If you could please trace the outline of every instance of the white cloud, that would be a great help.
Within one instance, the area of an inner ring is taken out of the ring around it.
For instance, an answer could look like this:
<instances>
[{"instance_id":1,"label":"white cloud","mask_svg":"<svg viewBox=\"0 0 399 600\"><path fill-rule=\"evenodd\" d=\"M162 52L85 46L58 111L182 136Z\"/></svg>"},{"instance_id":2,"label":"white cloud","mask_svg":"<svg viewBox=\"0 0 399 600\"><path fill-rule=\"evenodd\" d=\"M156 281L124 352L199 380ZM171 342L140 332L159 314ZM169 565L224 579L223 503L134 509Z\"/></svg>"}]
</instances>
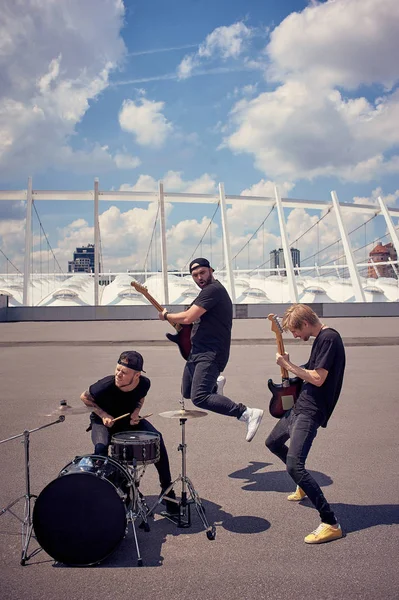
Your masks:
<instances>
[{"instance_id":1,"label":"white cloud","mask_svg":"<svg viewBox=\"0 0 399 600\"><path fill-rule=\"evenodd\" d=\"M164 106L164 102L149 101L145 98L141 98L137 103L132 100L128 99L124 101L119 114L119 121L121 129L134 135L138 144L145 146L151 146L157 148L161 147L173 130L173 126L165 117L162 112Z\"/></svg>"},{"instance_id":2,"label":"white cloud","mask_svg":"<svg viewBox=\"0 0 399 600\"><path fill-rule=\"evenodd\" d=\"M112 205L99 216L104 270L115 271L143 267L158 209L156 201L126 211ZM270 212L271 206L260 207L248 206L243 202L231 206L227 210L232 256L243 250L234 262L237 267L244 269L268 263L270 250L281 247L276 211ZM304 266L326 263L342 254L342 244L338 245L339 234L333 210L318 223L325 209L319 213L311 215L305 210L297 208L287 212L287 229L290 243L301 237L294 245L300 249L302 260L311 257ZM209 228L210 216L201 216L197 218L189 218L167 227L167 247L169 268L183 268L199 241L203 240L196 253L210 257L215 267L223 267L223 255L218 215ZM77 218L58 232L59 243L54 251L58 261L65 270L75 248L94 239L93 227L83 218ZM24 221L0 222L0 237L3 251L23 270L23 259L16 261L15 256L23 257L24 241ZM357 227L370 220L370 215L354 213L344 210L344 220L348 231L358 228L350 237L354 249L363 246L366 233L365 228ZM197 192L201 187L201 182L213 179L206 174L193 181L184 180L181 173L169 172L165 178L176 191L188 191L198 183ZM385 197L381 188L376 188L369 197L354 197L354 203L377 204L377 196L384 196L390 207L399 201L399 190ZM274 182L262 180L241 192L245 195L268 196L274 195ZM157 190L157 183L152 177L141 175L136 183L140 190ZM380 216L367 224L367 241L371 243L378 235L377 220L383 221ZM171 222L177 207L168 201L165 205L167 224ZM154 269L156 258L160 262L159 237L152 251ZM292 184L287 182L278 186L283 197L292 190ZM37 261L43 259L43 255L39 256L39 239L36 234L34 248ZM354 255L359 261L363 260L364 251L360 251Z\"/></svg>"},{"instance_id":3,"label":"white cloud","mask_svg":"<svg viewBox=\"0 0 399 600\"><path fill-rule=\"evenodd\" d=\"M271 211L272 207L271 205L260 206L248 205L246 200L232 204L227 211L229 227L231 234L231 242L233 254L238 251L253 234L260 225L265 221L264 226L250 243L251 260L253 261L257 255L259 261L263 256L264 249L267 252L279 245L278 236L274 233L277 229L277 215L276 211ZM275 197L275 182L268 180L261 179L260 181L248 188L241 191L240 195L245 196ZM279 184L279 189L282 197L286 196L294 187L293 183L286 182Z\"/></svg>"},{"instance_id":4,"label":"white cloud","mask_svg":"<svg viewBox=\"0 0 399 600\"><path fill-rule=\"evenodd\" d=\"M179 79L185 79L191 76L194 69L201 66L204 62L219 58L223 61L230 59L236 59L242 54L245 49L245 42L251 37L253 33L252 29L248 27L241 21L228 26L222 26L217 28L207 36L205 40L199 47L198 52L185 56L179 65L177 71Z\"/></svg>"},{"instance_id":5,"label":"white cloud","mask_svg":"<svg viewBox=\"0 0 399 600\"><path fill-rule=\"evenodd\" d=\"M262 179L260 181L248 188L241 191L240 195L245 196L275 197L275 190L276 182L271 181ZM294 184L289 182L278 183L278 186L281 197L284 197L294 188Z\"/></svg>"},{"instance_id":6,"label":"white cloud","mask_svg":"<svg viewBox=\"0 0 399 600\"><path fill-rule=\"evenodd\" d=\"M104 271L122 271L135 268L142 269L150 241L157 213L157 202L151 202L148 206L121 211L118 207L112 206L101 214L99 218L102 248ZM194 248L193 244L202 236L209 223L209 218L204 217L200 220L190 219L171 226L167 230L168 265L172 268L180 268L184 266ZM84 219L78 219L59 231L60 239L55 253L59 261L65 264L70 259L75 248L88 240L92 240L94 235L93 229ZM213 251L220 247L220 239L216 238L218 226L213 223L212 228L214 239ZM165 206L167 218L174 208L168 202ZM159 250L153 249L152 254L157 255L159 268L160 255ZM155 255L151 264L155 268ZM204 241L205 251L207 248L207 241ZM146 266L151 268L150 264Z\"/></svg>"},{"instance_id":7,"label":"white cloud","mask_svg":"<svg viewBox=\"0 0 399 600\"><path fill-rule=\"evenodd\" d=\"M241 53L243 49L245 39L248 39L251 35L251 29L246 26L243 22L237 22L230 26L222 26L215 29L212 33L208 35L204 43L200 45L198 52L199 57L204 57L209 58L216 54L220 54L223 59L231 58L237 58Z\"/></svg>"},{"instance_id":8,"label":"white cloud","mask_svg":"<svg viewBox=\"0 0 399 600\"><path fill-rule=\"evenodd\" d=\"M184 57L182 61L178 67L178 78L183 79L190 77L193 70L200 62L195 59L195 55L189 55Z\"/></svg>"},{"instance_id":9,"label":"white cloud","mask_svg":"<svg viewBox=\"0 0 399 600\"><path fill-rule=\"evenodd\" d=\"M257 93L258 83L254 84L251 84L240 87L236 86L233 91L228 93L227 96L228 99L232 99L230 98L236 99L242 97L247 97L248 98L255 95Z\"/></svg>"},{"instance_id":10,"label":"white cloud","mask_svg":"<svg viewBox=\"0 0 399 600\"><path fill-rule=\"evenodd\" d=\"M184 191L191 193L199 193L208 194L216 192L217 185L214 177L206 173L201 176L195 180L188 182L186 189Z\"/></svg>"},{"instance_id":11,"label":"white cloud","mask_svg":"<svg viewBox=\"0 0 399 600\"><path fill-rule=\"evenodd\" d=\"M68 227L69 230L80 230L83 228L87 227L88 225L86 220L82 218L79 218L72 222Z\"/></svg>"},{"instance_id":12,"label":"white cloud","mask_svg":"<svg viewBox=\"0 0 399 600\"><path fill-rule=\"evenodd\" d=\"M132 184L126 183L122 184L119 189L121 191L130 191L151 192L156 192L158 189L158 184L156 180L152 176L148 175L143 175L142 173L139 177L136 184Z\"/></svg>"},{"instance_id":13,"label":"white cloud","mask_svg":"<svg viewBox=\"0 0 399 600\"><path fill-rule=\"evenodd\" d=\"M125 270L129 268L143 268L143 249L148 247L157 209L156 204L152 203L144 208L135 208L122 212L117 206L112 206L101 214L99 219L103 264L106 271L110 269L114 271ZM59 231L59 242L55 253L60 263L65 264L70 259L75 248L94 238L94 229L83 219L79 219Z\"/></svg>"},{"instance_id":14,"label":"white cloud","mask_svg":"<svg viewBox=\"0 0 399 600\"><path fill-rule=\"evenodd\" d=\"M337 176L350 181L370 180L383 172L397 172L398 160L396 156L384 159L384 154L399 144L399 128L391 126L399 120L399 93L388 94L372 103L363 98L355 100L345 100L337 90L321 90L303 82L290 80L273 91L261 94L251 101L241 100L232 110L230 126L235 130L225 140L225 145L235 152L247 152L253 154L256 166L262 171L275 178L292 180L322 176Z\"/></svg>"},{"instance_id":15,"label":"white cloud","mask_svg":"<svg viewBox=\"0 0 399 600\"><path fill-rule=\"evenodd\" d=\"M73 150L70 146L66 145L61 146L54 150L55 156L64 169L71 169L75 173L85 173L92 172L95 168L96 174L111 170L115 167L116 163L115 159L109 151L108 146L101 146L96 143L92 145L85 144L83 148L78 150Z\"/></svg>"},{"instance_id":16,"label":"white cloud","mask_svg":"<svg viewBox=\"0 0 399 600\"><path fill-rule=\"evenodd\" d=\"M163 177L162 180L165 192L209 193L215 193L217 186L214 177L206 173L202 174L199 178L192 180L184 180L181 172L169 170ZM134 185L126 183L120 186L120 191L158 191L158 181L149 175L141 174Z\"/></svg>"},{"instance_id":17,"label":"white cloud","mask_svg":"<svg viewBox=\"0 0 399 600\"><path fill-rule=\"evenodd\" d=\"M128 170L137 168L141 164L141 160L138 157L130 155L126 153L117 153L114 158L115 163L118 169L124 169Z\"/></svg>"},{"instance_id":18,"label":"white cloud","mask_svg":"<svg viewBox=\"0 0 399 600\"><path fill-rule=\"evenodd\" d=\"M116 271L142 267L149 245L158 209L157 202L151 202L147 205L124 211L113 205L99 216L104 269ZM168 262L171 267L182 268L199 240L204 233L209 223L209 216L198 219L188 219L167 227ZM83 219L77 219L58 232L60 240L55 251L58 260L66 264L76 247L94 238L93 228ZM216 192L216 183L212 176L206 173L194 180L184 180L182 172L168 171L163 178L165 191L208 193ZM119 188L123 191L157 191L158 183L152 176L141 174L134 185L124 184ZM204 252L213 252L216 260L216 251L221 255L221 241L218 235L218 224L212 223L211 228L213 239L212 250L209 245L210 236L209 231L203 247ZM176 205L166 202L165 207L167 222Z\"/></svg>"},{"instance_id":19,"label":"white cloud","mask_svg":"<svg viewBox=\"0 0 399 600\"><path fill-rule=\"evenodd\" d=\"M399 65L397 59L399 52L399 39L397 33L399 29L399 5L397 0L335 0L330 2L315 3L299 13L291 13L271 34L267 50L272 63L270 73L281 80L293 77L315 81L325 86L341 86L345 88L355 89L362 84L380 83L389 88L399 79Z\"/></svg>"},{"instance_id":20,"label":"white cloud","mask_svg":"<svg viewBox=\"0 0 399 600\"><path fill-rule=\"evenodd\" d=\"M243 99L236 103L226 127L224 145L236 153L244 152L253 155L256 167L270 177L280 180L312 179L321 176L338 177L346 181L368 181L385 174L399 172L399 128L393 124L399 123L399 91L390 88L399 80L399 67L396 57L399 53L399 5L396 0L337 0L323 3L314 2L300 13L292 13L273 31L266 49L270 62L267 74L269 86L272 79L279 82L275 89L261 94L251 100ZM362 94L354 95L352 91L364 84L375 86ZM351 98L345 97L345 89L352 90Z\"/></svg>"},{"instance_id":21,"label":"white cloud","mask_svg":"<svg viewBox=\"0 0 399 600\"><path fill-rule=\"evenodd\" d=\"M23 172L32 172L49 167L63 168L63 159L66 155L69 167L74 153L67 142L89 107L89 102L95 100L108 85L109 74L123 58L126 49L119 33L123 23L124 7L122 0L87 0L83 3L77 0L66 3L50 0L3 0L0 21L0 68L2 75L2 86L0 92L0 175L9 178ZM93 162L92 148L80 152L78 163L84 152Z\"/></svg>"},{"instance_id":22,"label":"white cloud","mask_svg":"<svg viewBox=\"0 0 399 600\"><path fill-rule=\"evenodd\" d=\"M382 187L376 187L371 193L370 197L362 197L356 196L353 198L353 202L359 204L367 204L378 205L378 197L380 197L386 202L387 206L392 207L399 204L399 189L392 193L384 194Z\"/></svg>"}]
</instances>

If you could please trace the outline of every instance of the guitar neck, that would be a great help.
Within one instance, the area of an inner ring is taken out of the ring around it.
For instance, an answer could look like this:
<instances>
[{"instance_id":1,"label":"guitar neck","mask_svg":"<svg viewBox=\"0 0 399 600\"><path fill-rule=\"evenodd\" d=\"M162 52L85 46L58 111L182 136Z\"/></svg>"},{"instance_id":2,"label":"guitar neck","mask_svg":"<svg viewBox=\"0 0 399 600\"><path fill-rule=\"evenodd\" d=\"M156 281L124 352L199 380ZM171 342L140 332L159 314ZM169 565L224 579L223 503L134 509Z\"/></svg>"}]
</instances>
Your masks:
<instances>
[{"instance_id":1,"label":"guitar neck","mask_svg":"<svg viewBox=\"0 0 399 600\"><path fill-rule=\"evenodd\" d=\"M131 285L138 291L155 307L158 312L163 312L164 308L164 307L155 300L147 290L146 288L142 286L138 286L133 283ZM182 327L180 324L175 323L170 320L167 321L174 327L176 331L180 331Z\"/></svg>"},{"instance_id":2,"label":"guitar neck","mask_svg":"<svg viewBox=\"0 0 399 600\"><path fill-rule=\"evenodd\" d=\"M277 346L278 353L282 355L285 353L284 344L282 336L282 328L278 321L278 318L273 314L268 314L268 318L271 322L271 328L274 333L276 338ZM282 379L285 380L289 380L289 375L287 369L280 367Z\"/></svg>"},{"instance_id":3,"label":"guitar neck","mask_svg":"<svg viewBox=\"0 0 399 600\"><path fill-rule=\"evenodd\" d=\"M141 292L149 301L157 310L158 312L162 312L164 309L164 307L157 302L146 290L141 291Z\"/></svg>"},{"instance_id":4,"label":"guitar neck","mask_svg":"<svg viewBox=\"0 0 399 600\"><path fill-rule=\"evenodd\" d=\"M281 335L276 335L277 347L278 353L282 355L286 352L285 351L283 340ZM282 379L289 379L289 374L286 368L280 367Z\"/></svg>"}]
</instances>

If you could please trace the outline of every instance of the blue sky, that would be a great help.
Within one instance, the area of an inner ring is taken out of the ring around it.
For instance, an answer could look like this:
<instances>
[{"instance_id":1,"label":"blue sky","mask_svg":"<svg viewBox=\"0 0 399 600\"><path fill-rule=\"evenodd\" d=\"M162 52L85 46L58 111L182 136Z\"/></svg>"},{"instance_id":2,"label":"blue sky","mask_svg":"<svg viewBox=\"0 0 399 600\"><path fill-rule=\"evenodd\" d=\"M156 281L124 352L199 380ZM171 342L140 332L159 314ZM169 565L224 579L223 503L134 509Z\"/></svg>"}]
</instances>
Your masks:
<instances>
[{"instance_id":1,"label":"blue sky","mask_svg":"<svg viewBox=\"0 0 399 600\"><path fill-rule=\"evenodd\" d=\"M5 0L0 23L0 190L26 188L28 175L32 175L34 189L92 189L94 177L99 177L101 189L150 191L162 179L168 191L213 193L223 181L227 194L270 195L276 183L284 196L328 200L333 188L343 202L375 203L380 194L392 206L398 206L399 190L399 36L399 3L395 0L334 0L319 2L264 0L151 0L145 1L119 0L21 0ZM115 203L99 206L104 270L123 270L143 267L156 215L155 205ZM36 202L40 220L60 263L65 269L75 247L93 241L92 206L86 203ZM214 205L167 205L169 267L183 267L208 226ZM0 202L0 248L17 266L22 267L24 214L23 206ZM266 217L269 209L250 209L243 203L228 209L233 255L241 249ZM273 213L238 260L255 268L272 248L280 246L276 217ZM330 214L301 241L302 257L337 240L335 221ZM286 215L291 242L317 221L321 215L298 209ZM359 247L386 233L381 216L354 234L352 244ZM212 253L215 264L222 262L220 222L218 215L205 242L202 253ZM346 214L347 229L352 230L370 217ZM42 246L36 214L34 260L38 265ZM318 263L333 258L338 246L317 256ZM5 271L4 258L0 259L0 271Z\"/></svg>"}]
</instances>

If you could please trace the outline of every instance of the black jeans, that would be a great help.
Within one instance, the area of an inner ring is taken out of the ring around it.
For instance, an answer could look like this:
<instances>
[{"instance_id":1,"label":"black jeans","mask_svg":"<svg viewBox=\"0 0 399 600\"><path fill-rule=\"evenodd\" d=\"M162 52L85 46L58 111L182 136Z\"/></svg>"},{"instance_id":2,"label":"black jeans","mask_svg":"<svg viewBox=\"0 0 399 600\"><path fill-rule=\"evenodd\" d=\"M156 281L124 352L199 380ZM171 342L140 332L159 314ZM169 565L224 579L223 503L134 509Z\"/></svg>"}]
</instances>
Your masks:
<instances>
[{"instance_id":1,"label":"black jeans","mask_svg":"<svg viewBox=\"0 0 399 600\"><path fill-rule=\"evenodd\" d=\"M163 491L171 484L171 475L169 461L167 451L161 434L149 421L142 419L138 425L128 425L122 431L145 431L159 434L160 438L160 459L154 465L158 472L160 484ZM101 423L91 420L91 436L94 447L94 454L104 456L108 456L108 449L111 442L112 435L121 431L121 429L108 428Z\"/></svg>"},{"instance_id":2,"label":"black jeans","mask_svg":"<svg viewBox=\"0 0 399 600\"><path fill-rule=\"evenodd\" d=\"M202 409L209 410L216 413L233 417L240 418L246 409L245 405L235 403L227 397L216 393L217 387L217 378L226 365L219 365L213 356L202 354L189 357L184 369L182 381L182 394L184 398L190 398L194 405Z\"/></svg>"},{"instance_id":3,"label":"black jeans","mask_svg":"<svg viewBox=\"0 0 399 600\"><path fill-rule=\"evenodd\" d=\"M265 443L268 449L282 460L286 465L287 471L297 485L302 488L312 503L319 512L322 522L332 525L337 523L336 519L318 484L305 468L305 462L313 442L316 436L319 425L315 419L308 415L303 414L295 415L292 410L286 412L273 429L267 439ZM285 442L290 438L290 445L288 448Z\"/></svg>"}]
</instances>

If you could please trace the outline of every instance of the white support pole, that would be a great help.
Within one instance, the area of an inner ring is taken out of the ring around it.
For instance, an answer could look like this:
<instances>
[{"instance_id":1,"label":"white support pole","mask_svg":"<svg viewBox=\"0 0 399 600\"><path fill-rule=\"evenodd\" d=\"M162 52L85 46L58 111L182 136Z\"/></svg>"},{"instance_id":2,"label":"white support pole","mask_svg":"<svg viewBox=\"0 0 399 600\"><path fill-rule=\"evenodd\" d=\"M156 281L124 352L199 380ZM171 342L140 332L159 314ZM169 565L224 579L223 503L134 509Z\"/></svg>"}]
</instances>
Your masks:
<instances>
[{"instance_id":1,"label":"white support pole","mask_svg":"<svg viewBox=\"0 0 399 600\"><path fill-rule=\"evenodd\" d=\"M30 306L30 296L29 292L30 286L31 249L32 241L32 204L33 200L32 185L32 177L28 177L28 184L26 200L27 204L26 209L25 238L24 274L23 287L23 306Z\"/></svg>"},{"instance_id":2,"label":"white support pole","mask_svg":"<svg viewBox=\"0 0 399 600\"><path fill-rule=\"evenodd\" d=\"M158 199L160 211L160 222L161 244L161 254L162 274L164 293L164 304L169 305L168 275L167 250L166 245L166 223L165 214L164 197L164 193L163 182L160 181L158 187Z\"/></svg>"},{"instance_id":3,"label":"white support pole","mask_svg":"<svg viewBox=\"0 0 399 600\"><path fill-rule=\"evenodd\" d=\"M399 279L399 275L397 266L392 260L389 256L388 259L388 260L391 265L392 268L395 274L397 279Z\"/></svg>"},{"instance_id":4,"label":"white support pole","mask_svg":"<svg viewBox=\"0 0 399 600\"><path fill-rule=\"evenodd\" d=\"M343 220L340 206L337 195L335 191L331 191L332 201L343 246L346 258L346 262L348 267L351 280L355 296L357 302L366 302L364 291L361 284L360 278L354 258L348 235Z\"/></svg>"},{"instance_id":5,"label":"white support pole","mask_svg":"<svg viewBox=\"0 0 399 600\"><path fill-rule=\"evenodd\" d=\"M278 188L275 185L275 195L277 210L284 257L291 303L292 302L297 303L299 299L295 276L294 272L291 252L289 246L288 238L284 216L283 206Z\"/></svg>"},{"instance_id":6,"label":"white support pole","mask_svg":"<svg viewBox=\"0 0 399 600\"><path fill-rule=\"evenodd\" d=\"M99 179L95 177L94 184L94 246L95 244L94 253L94 302L95 306L99 306L99 258L100 254L99 250L100 246L99 214Z\"/></svg>"},{"instance_id":7,"label":"white support pole","mask_svg":"<svg viewBox=\"0 0 399 600\"><path fill-rule=\"evenodd\" d=\"M399 240L391 217L386 206L385 202L381 196L379 196L378 201L381 208L381 211L385 219L390 236L398 257L399 259Z\"/></svg>"},{"instance_id":8,"label":"white support pole","mask_svg":"<svg viewBox=\"0 0 399 600\"><path fill-rule=\"evenodd\" d=\"M372 266L376 275L376 279L378 279L380 276L378 271L377 266L372 258L370 258L370 263Z\"/></svg>"},{"instance_id":9,"label":"white support pole","mask_svg":"<svg viewBox=\"0 0 399 600\"><path fill-rule=\"evenodd\" d=\"M224 185L223 183L219 183L219 196L221 217L223 244L226 268L227 282L227 288L233 304L237 303L236 302L235 285L234 280L229 233L227 218L227 212Z\"/></svg>"}]
</instances>

